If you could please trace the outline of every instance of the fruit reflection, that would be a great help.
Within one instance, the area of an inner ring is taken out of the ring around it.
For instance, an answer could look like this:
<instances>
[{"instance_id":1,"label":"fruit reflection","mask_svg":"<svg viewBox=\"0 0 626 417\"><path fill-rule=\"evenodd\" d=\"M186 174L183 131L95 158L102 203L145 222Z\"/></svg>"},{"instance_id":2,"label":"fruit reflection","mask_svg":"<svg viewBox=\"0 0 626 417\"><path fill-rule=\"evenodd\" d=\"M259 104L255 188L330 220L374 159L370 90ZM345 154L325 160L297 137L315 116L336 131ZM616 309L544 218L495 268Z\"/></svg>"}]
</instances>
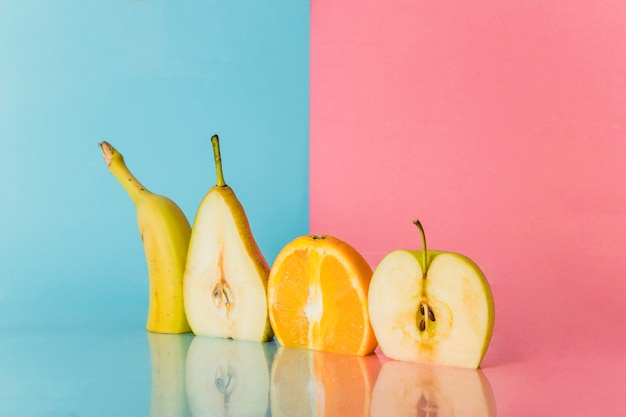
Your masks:
<instances>
[{"instance_id":1,"label":"fruit reflection","mask_svg":"<svg viewBox=\"0 0 626 417\"><path fill-rule=\"evenodd\" d=\"M491 387L485 375L479 370L464 369L394 361L388 361L383 365L373 390L371 404L371 417L397 416L426 417L446 417L450 416L465 417L487 417L496 415L495 401Z\"/></svg>"},{"instance_id":2,"label":"fruit reflection","mask_svg":"<svg viewBox=\"0 0 626 417\"><path fill-rule=\"evenodd\" d=\"M186 364L186 384L187 396L192 416L228 416L265 417L269 409L269 399L270 361L275 349L275 344L238 341L220 338L196 336L189 347Z\"/></svg>"},{"instance_id":3,"label":"fruit reflection","mask_svg":"<svg viewBox=\"0 0 626 417\"><path fill-rule=\"evenodd\" d=\"M185 365L187 350L193 337L191 334L166 334L147 332L152 370L152 379L150 417L181 417L188 416L189 412L185 390Z\"/></svg>"},{"instance_id":4,"label":"fruit reflection","mask_svg":"<svg viewBox=\"0 0 626 417\"><path fill-rule=\"evenodd\" d=\"M271 409L273 417L333 417L337 416L356 417L365 417L370 415L370 401L372 388L381 364L376 354L365 357L283 347L279 347L274 359L271 376Z\"/></svg>"}]
</instances>

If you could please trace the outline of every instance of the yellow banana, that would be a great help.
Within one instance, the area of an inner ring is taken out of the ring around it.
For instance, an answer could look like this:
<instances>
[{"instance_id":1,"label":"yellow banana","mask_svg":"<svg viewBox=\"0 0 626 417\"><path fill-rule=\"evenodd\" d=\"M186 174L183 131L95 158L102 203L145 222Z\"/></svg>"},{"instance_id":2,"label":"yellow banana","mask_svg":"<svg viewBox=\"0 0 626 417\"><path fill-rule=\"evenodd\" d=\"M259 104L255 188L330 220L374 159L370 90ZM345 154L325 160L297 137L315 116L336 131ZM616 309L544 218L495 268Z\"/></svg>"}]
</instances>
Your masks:
<instances>
[{"instance_id":1,"label":"yellow banana","mask_svg":"<svg viewBox=\"0 0 626 417\"><path fill-rule=\"evenodd\" d=\"M151 332L164 333L186 333L191 331L186 316L184 308L182 283L191 229L189 222L180 208L169 198L150 192L136 179L126 166L123 156L107 142L101 142L100 146L102 154L110 172L119 181L131 198L136 208L137 221L146 259L149 279L149 303L146 329Z\"/></svg>"}]
</instances>

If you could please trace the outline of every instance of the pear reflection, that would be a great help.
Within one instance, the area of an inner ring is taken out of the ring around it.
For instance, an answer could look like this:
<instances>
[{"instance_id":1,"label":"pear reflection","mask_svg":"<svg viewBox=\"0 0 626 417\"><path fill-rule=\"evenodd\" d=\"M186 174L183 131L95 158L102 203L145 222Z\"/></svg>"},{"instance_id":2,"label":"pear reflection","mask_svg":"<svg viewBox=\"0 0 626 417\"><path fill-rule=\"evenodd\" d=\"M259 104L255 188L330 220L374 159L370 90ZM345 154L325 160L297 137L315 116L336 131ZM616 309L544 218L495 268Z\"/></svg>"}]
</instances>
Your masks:
<instances>
[{"instance_id":1,"label":"pear reflection","mask_svg":"<svg viewBox=\"0 0 626 417\"><path fill-rule=\"evenodd\" d=\"M189 334L163 334L147 332L152 370L150 417L185 417L190 415L185 391L185 366L187 350L193 337Z\"/></svg>"},{"instance_id":2,"label":"pear reflection","mask_svg":"<svg viewBox=\"0 0 626 417\"><path fill-rule=\"evenodd\" d=\"M279 347L274 359L271 375L271 409L273 417L332 417L336 416L363 417L370 415L370 405L371 391L380 367L380 362L377 356L373 355L362 357L291 348Z\"/></svg>"},{"instance_id":3,"label":"pear reflection","mask_svg":"<svg viewBox=\"0 0 626 417\"><path fill-rule=\"evenodd\" d=\"M479 370L464 369L426 365L396 361L388 361L382 367L372 393L371 417L399 416L424 417L446 417L450 416L465 417L475 417L496 416L496 410L493 392L486 376Z\"/></svg>"},{"instance_id":4,"label":"pear reflection","mask_svg":"<svg viewBox=\"0 0 626 417\"><path fill-rule=\"evenodd\" d=\"M187 397L192 416L231 416L266 417L269 408L270 362L275 349L274 343L259 343L236 341L225 339L196 336L189 347L186 364L186 383Z\"/></svg>"}]
</instances>

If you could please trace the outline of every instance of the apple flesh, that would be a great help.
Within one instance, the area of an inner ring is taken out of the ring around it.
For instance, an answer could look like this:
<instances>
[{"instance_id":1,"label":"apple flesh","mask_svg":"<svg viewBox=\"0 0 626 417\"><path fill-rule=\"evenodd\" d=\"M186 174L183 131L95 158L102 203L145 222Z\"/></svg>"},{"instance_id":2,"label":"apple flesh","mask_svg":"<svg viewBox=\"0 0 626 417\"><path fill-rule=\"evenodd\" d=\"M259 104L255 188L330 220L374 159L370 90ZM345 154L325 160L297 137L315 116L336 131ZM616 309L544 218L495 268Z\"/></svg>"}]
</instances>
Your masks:
<instances>
[{"instance_id":1,"label":"apple flesh","mask_svg":"<svg viewBox=\"0 0 626 417\"><path fill-rule=\"evenodd\" d=\"M478 368L486 352L492 335L494 322L494 301L489 285L481 269L470 258L457 253L427 250L423 230L420 223L415 221L422 235L423 251L397 250L386 255L375 269L370 285L368 297L370 319L381 350L387 357L403 361L428 363L465 368Z\"/></svg>"}]
</instances>

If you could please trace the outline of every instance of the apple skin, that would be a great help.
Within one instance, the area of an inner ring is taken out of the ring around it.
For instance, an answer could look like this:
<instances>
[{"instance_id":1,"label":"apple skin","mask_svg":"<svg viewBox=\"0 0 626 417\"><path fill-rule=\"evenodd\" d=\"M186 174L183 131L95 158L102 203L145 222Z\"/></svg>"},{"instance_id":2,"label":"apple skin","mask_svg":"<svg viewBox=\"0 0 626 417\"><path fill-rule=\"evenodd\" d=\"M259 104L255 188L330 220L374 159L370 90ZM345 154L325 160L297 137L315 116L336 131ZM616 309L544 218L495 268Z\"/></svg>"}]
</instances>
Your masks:
<instances>
[{"instance_id":1,"label":"apple skin","mask_svg":"<svg viewBox=\"0 0 626 417\"><path fill-rule=\"evenodd\" d=\"M392 359L474 369L479 367L486 352L492 336L495 317L493 297L488 283L481 269L470 258L457 253L441 251L405 250L396 250L384 257L374 271L368 295L369 310L373 329L383 354ZM422 304L426 304L437 320L429 320L419 311ZM420 330L421 321L425 321L424 328Z\"/></svg>"}]
</instances>

